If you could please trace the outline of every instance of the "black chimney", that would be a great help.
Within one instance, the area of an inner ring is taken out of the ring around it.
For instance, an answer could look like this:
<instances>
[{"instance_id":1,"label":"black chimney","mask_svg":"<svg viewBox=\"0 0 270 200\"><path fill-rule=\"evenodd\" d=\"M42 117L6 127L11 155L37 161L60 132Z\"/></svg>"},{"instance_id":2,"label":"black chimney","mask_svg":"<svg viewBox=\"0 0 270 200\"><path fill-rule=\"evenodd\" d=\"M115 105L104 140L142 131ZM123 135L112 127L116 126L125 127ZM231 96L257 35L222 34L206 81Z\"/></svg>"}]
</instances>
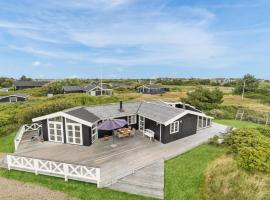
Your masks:
<instances>
[{"instance_id":1,"label":"black chimney","mask_svg":"<svg viewBox=\"0 0 270 200\"><path fill-rule=\"evenodd\" d=\"M120 112L121 112L125 111L123 109L123 103L124 102L120 101L120 110L119 108Z\"/></svg>"}]
</instances>

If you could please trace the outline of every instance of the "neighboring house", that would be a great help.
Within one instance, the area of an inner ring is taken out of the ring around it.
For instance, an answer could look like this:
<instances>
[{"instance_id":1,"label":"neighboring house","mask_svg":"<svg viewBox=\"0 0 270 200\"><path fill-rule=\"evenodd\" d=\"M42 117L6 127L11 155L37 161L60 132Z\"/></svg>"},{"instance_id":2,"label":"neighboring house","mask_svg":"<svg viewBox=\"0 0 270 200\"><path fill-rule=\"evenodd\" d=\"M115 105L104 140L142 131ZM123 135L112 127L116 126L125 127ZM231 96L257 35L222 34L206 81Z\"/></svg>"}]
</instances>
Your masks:
<instances>
[{"instance_id":1,"label":"neighboring house","mask_svg":"<svg viewBox=\"0 0 270 200\"><path fill-rule=\"evenodd\" d=\"M214 82L219 84L222 85L230 83L234 81L235 81L235 79L227 78L217 78L213 79Z\"/></svg>"},{"instance_id":2,"label":"neighboring house","mask_svg":"<svg viewBox=\"0 0 270 200\"><path fill-rule=\"evenodd\" d=\"M167 88L161 85L145 85L138 87L138 91L139 93L150 94L162 94L166 92L167 90Z\"/></svg>"},{"instance_id":3,"label":"neighboring house","mask_svg":"<svg viewBox=\"0 0 270 200\"><path fill-rule=\"evenodd\" d=\"M163 102L171 106L178 108L189 110L202 113L202 111L201 111L195 107L189 104L188 104L181 102L173 102L175 101L170 102L166 101L167 102Z\"/></svg>"},{"instance_id":4,"label":"neighboring house","mask_svg":"<svg viewBox=\"0 0 270 200\"><path fill-rule=\"evenodd\" d=\"M14 82L15 91L16 90L26 89L30 88L41 87L49 82L47 81L18 81L20 80Z\"/></svg>"},{"instance_id":5,"label":"neighboring house","mask_svg":"<svg viewBox=\"0 0 270 200\"><path fill-rule=\"evenodd\" d=\"M13 88L0 88L0 91L7 92Z\"/></svg>"},{"instance_id":6,"label":"neighboring house","mask_svg":"<svg viewBox=\"0 0 270 200\"><path fill-rule=\"evenodd\" d=\"M92 96L110 95L114 94L113 93L113 90L108 88L108 86L104 84L99 84L91 83L91 84L83 86L64 86L63 89L64 93L86 93Z\"/></svg>"},{"instance_id":7,"label":"neighboring house","mask_svg":"<svg viewBox=\"0 0 270 200\"><path fill-rule=\"evenodd\" d=\"M13 94L5 96L0 96L0 102L14 102L25 101L29 95L23 94Z\"/></svg>"},{"instance_id":8,"label":"neighboring house","mask_svg":"<svg viewBox=\"0 0 270 200\"><path fill-rule=\"evenodd\" d=\"M197 130L204 128L211 127L213 118L208 116L203 113L174 107L165 102L159 101L154 101L144 102L137 102L115 103L103 105L84 107L78 107L35 118L31 121L36 122L40 122L42 125L42 134L45 141L74 144L88 146L94 143L98 138L102 138L106 135L112 135L111 131L102 131L98 130L98 124L105 120L112 119L125 119L130 127L137 129L142 132L146 129L151 129L154 133L154 138L162 143L168 143L197 133Z\"/></svg>"}]
</instances>

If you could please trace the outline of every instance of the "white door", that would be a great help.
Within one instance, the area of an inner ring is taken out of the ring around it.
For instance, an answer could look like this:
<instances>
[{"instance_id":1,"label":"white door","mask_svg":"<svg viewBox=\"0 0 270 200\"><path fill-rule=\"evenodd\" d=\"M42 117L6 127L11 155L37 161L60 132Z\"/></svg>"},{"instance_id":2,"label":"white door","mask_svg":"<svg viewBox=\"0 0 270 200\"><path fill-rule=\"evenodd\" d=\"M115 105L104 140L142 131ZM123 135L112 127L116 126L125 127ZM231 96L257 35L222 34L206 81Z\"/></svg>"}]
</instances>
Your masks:
<instances>
[{"instance_id":1,"label":"white door","mask_svg":"<svg viewBox=\"0 0 270 200\"><path fill-rule=\"evenodd\" d=\"M71 144L75 144L82 145L82 126L81 124L67 123L66 124L66 133L67 143Z\"/></svg>"},{"instance_id":2,"label":"white door","mask_svg":"<svg viewBox=\"0 0 270 200\"><path fill-rule=\"evenodd\" d=\"M92 143L94 143L98 138L98 133L97 124L93 124L92 127Z\"/></svg>"},{"instance_id":3,"label":"white door","mask_svg":"<svg viewBox=\"0 0 270 200\"><path fill-rule=\"evenodd\" d=\"M63 142L63 129L62 122L48 122L48 127L49 141L56 142Z\"/></svg>"},{"instance_id":4,"label":"white door","mask_svg":"<svg viewBox=\"0 0 270 200\"><path fill-rule=\"evenodd\" d=\"M141 116L139 116L139 129L142 133L144 131L145 127L145 118Z\"/></svg>"}]
</instances>

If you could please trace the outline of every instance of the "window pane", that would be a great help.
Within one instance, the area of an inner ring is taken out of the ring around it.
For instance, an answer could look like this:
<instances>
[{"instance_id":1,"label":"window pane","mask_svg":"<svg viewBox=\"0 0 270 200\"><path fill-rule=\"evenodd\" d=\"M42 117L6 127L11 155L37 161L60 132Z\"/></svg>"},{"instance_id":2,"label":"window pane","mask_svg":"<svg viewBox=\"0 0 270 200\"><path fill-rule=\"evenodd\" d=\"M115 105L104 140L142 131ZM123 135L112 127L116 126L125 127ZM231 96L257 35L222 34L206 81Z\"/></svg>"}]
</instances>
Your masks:
<instances>
[{"instance_id":1,"label":"window pane","mask_svg":"<svg viewBox=\"0 0 270 200\"><path fill-rule=\"evenodd\" d=\"M49 128L54 128L54 124L49 124Z\"/></svg>"},{"instance_id":2,"label":"window pane","mask_svg":"<svg viewBox=\"0 0 270 200\"><path fill-rule=\"evenodd\" d=\"M58 135L57 140L58 141L62 141L62 137L59 137Z\"/></svg>"},{"instance_id":3,"label":"window pane","mask_svg":"<svg viewBox=\"0 0 270 200\"><path fill-rule=\"evenodd\" d=\"M75 143L80 144L80 139L76 139L75 142Z\"/></svg>"},{"instance_id":4,"label":"window pane","mask_svg":"<svg viewBox=\"0 0 270 200\"><path fill-rule=\"evenodd\" d=\"M55 140L55 136L53 135L51 135L50 138L50 140L54 141Z\"/></svg>"},{"instance_id":5,"label":"window pane","mask_svg":"<svg viewBox=\"0 0 270 200\"><path fill-rule=\"evenodd\" d=\"M68 131L68 136L73 137L73 131Z\"/></svg>"},{"instance_id":6,"label":"window pane","mask_svg":"<svg viewBox=\"0 0 270 200\"><path fill-rule=\"evenodd\" d=\"M78 138L80 137L80 132L75 132L75 137L79 137Z\"/></svg>"},{"instance_id":7,"label":"window pane","mask_svg":"<svg viewBox=\"0 0 270 200\"><path fill-rule=\"evenodd\" d=\"M50 134L53 135L55 134L54 129L50 129Z\"/></svg>"},{"instance_id":8,"label":"window pane","mask_svg":"<svg viewBox=\"0 0 270 200\"><path fill-rule=\"evenodd\" d=\"M75 130L78 131L80 131L80 126L75 126Z\"/></svg>"},{"instance_id":9,"label":"window pane","mask_svg":"<svg viewBox=\"0 0 270 200\"><path fill-rule=\"evenodd\" d=\"M62 134L61 130L57 130L57 135L59 136L63 135Z\"/></svg>"},{"instance_id":10,"label":"window pane","mask_svg":"<svg viewBox=\"0 0 270 200\"><path fill-rule=\"evenodd\" d=\"M59 129L61 129L62 126L60 124L56 124L56 128Z\"/></svg>"},{"instance_id":11,"label":"window pane","mask_svg":"<svg viewBox=\"0 0 270 200\"><path fill-rule=\"evenodd\" d=\"M73 138L69 138L69 142L72 143L73 143Z\"/></svg>"},{"instance_id":12,"label":"window pane","mask_svg":"<svg viewBox=\"0 0 270 200\"><path fill-rule=\"evenodd\" d=\"M72 130L74 128L70 125L68 125L67 128L68 130Z\"/></svg>"}]
</instances>

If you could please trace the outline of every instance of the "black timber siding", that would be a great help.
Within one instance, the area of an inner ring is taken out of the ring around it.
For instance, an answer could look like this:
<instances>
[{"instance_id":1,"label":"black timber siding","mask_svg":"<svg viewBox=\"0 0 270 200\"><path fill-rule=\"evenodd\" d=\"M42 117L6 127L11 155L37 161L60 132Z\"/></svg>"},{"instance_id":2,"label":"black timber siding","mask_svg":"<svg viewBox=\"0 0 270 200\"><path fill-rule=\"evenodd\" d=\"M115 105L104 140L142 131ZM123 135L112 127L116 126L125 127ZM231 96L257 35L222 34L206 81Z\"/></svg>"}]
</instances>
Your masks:
<instances>
[{"instance_id":1,"label":"black timber siding","mask_svg":"<svg viewBox=\"0 0 270 200\"><path fill-rule=\"evenodd\" d=\"M156 122L149 119L145 118L145 129L149 129L155 132L155 134L154 138L159 141L160 141L160 124ZM162 133L163 135L163 132Z\"/></svg>"},{"instance_id":2,"label":"black timber siding","mask_svg":"<svg viewBox=\"0 0 270 200\"><path fill-rule=\"evenodd\" d=\"M15 86L15 90L29 89L32 88L41 87L43 86Z\"/></svg>"},{"instance_id":3,"label":"black timber siding","mask_svg":"<svg viewBox=\"0 0 270 200\"><path fill-rule=\"evenodd\" d=\"M157 89L152 89L144 88L146 89L140 88L138 89L139 93L150 94L162 94L166 92L167 91L166 88L162 88L155 90Z\"/></svg>"},{"instance_id":4,"label":"black timber siding","mask_svg":"<svg viewBox=\"0 0 270 200\"><path fill-rule=\"evenodd\" d=\"M1 99L0 98L0 102L10 102L10 97L9 96ZM21 97L17 97L17 102L24 101L25 101L25 98ZM15 103L15 102L14 101L14 103Z\"/></svg>"},{"instance_id":5,"label":"black timber siding","mask_svg":"<svg viewBox=\"0 0 270 200\"><path fill-rule=\"evenodd\" d=\"M91 139L92 141L91 132L91 128L85 125L82 125L82 131L83 145L86 146L90 146L92 143Z\"/></svg>"},{"instance_id":6,"label":"black timber siding","mask_svg":"<svg viewBox=\"0 0 270 200\"><path fill-rule=\"evenodd\" d=\"M183 138L191 135L196 134L197 130L197 116L189 114L177 120L175 120L180 122L179 128L179 132L172 134L170 134L170 125L166 126L162 126L164 127L162 131L162 143L167 143Z\"/></svg>"},{"instance_id":7,"label":"black timber siding","mask_svg":"<svg viewBox=\"0 0 270 200\"><path fill-rule=\"evenodd\" d=\"M42 133L44 141L48 141L48 129L47 125L48 127L47 120L43 120L42 122L41 120L42 126Z\"/></svg>"},{"instance_id":8,"label":"black timber siding","mask_svg":"<svg viewBox=\"0 0 270 200\"><path fill-rule=\"evenodd\" d=\"M9 97L5 97L5 98L0 99L0 102L9 102Z\"/></svg>"}]
</instances>

